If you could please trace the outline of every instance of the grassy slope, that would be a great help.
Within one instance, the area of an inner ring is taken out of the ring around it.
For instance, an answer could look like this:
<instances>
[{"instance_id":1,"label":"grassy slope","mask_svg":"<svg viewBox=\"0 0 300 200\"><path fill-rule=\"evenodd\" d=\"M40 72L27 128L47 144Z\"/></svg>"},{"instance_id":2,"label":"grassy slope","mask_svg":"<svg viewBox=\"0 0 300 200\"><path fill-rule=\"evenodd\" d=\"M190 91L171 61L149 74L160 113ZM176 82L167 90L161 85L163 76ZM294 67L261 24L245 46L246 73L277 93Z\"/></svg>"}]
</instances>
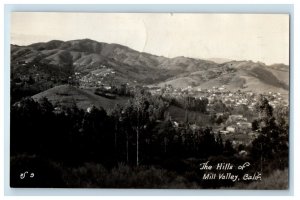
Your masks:
<instances>
[{"instance_id":1,"label":"grassy slope","mask_svg":"<svg viewBox=\"0 0 300 200\"><path fill-rule=\"evenodd\" d=\"M286 65L279 64L267 66L262 63L249 61L231 61L226 63L218 64L210 61L183 57L169 58L142 53L121 45L113 44L107 44L86 39L84 40L75 40L66 42L58 41L51 41L47 43L38 43L26 47L12 46L12 59L13 63L26 60L27 62L34 59L55 65L71 66L76 71L87 73L94 70L102 64L117 71L115 77L116 82L127 82L131 83L135 81L146 84L150 84L162 86L169 83L175 87L186 87L190 85L204 88L219 87L224 85L231 90L236 90L240 89L246 91L260 92L265 91L271 91L284 93L288 93L289 69Z\"/></svg>"},{"instance_id":2,"label":"grassy slope","mask_svg":"<svg viewBox=\"0 0 300 200\"><path fill-rule=\"evenodd\" d=\"M43 97L47 97L49 101L54 104L58 102L63 105L67 106L71 106L75 103L79 108L86 109L86 108L94 105L95 106L99 108L102 107L105 109L109 109L114 107L117 104L123 104L127 102L128 98L124 97L119 97L119 96L115 99L110 99L100 96L96 95L91 91L89 90L76 88L69 85L60 85L40 93L33 96L34 99L37 100Z\"/></svg>"},{"instance_id":3,"label":"grassy slope","mask_svg":"<svg viewBox=\"0 0 300 200\"><path fill-rule=\"evenodd\" d=\"M268 66L263 65L258 63L248 62L233 61L223 65L219 65L219 68L210 68L206 70L202 70L187 74L181 75L160 83L159 86L163 86L166 84L170 84L177 88L183 88L191 85L196 87L209 89L213 87L213 86L218 87L225 85L227 89L233 91L237 90L257 92L259 93L271 91L275 92L279 92L283 94L288 94L289 76L288 66L285 66L284 70ZM232 71L228 71L224 73L227 67L235 70Z\"/></svg>"}]
</instances>

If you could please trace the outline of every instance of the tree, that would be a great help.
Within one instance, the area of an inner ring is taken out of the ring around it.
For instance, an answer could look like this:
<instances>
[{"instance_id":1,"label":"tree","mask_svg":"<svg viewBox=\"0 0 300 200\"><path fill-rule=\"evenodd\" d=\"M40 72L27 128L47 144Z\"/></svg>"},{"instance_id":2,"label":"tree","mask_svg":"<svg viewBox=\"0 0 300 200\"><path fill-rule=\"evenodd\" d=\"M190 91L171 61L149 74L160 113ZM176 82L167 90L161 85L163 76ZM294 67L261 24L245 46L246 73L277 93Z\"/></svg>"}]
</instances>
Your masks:
<instances>
[{"instance_id":1,"label":"tree","mask_svg":"<svg viewBox=\"0 0 300 200\"><path fill-rule=\"evenodd\" d=\"M215 112L219 113L218 112L224 113L228 111L228 109L224 103L220 100L218 100L214 102L212 106L212 108Z\"/></svg>"},{"instance_id":2,"label":"tree","mask_svg":"<svg viewBox=\"0 0 300 200\"><path fill-rule=\"evenodd\" d=\"M34 84L35 82L34 78L30 75L28 81L26 82L30 85Z\"/></svg>"},{"instance_id":3,"label":"tree","mask_svg":"<svg viewBox=\"0 0 300 200\"><path fill-rule=\"evenodd\" d=\"M260 159L261 170L267 160L276 160L280 161L281 159L279 155L286 154L283 156L287 156L288 146L288 140L284 141L284 139L280 137L281 133L281 129L278 124L276 119L273 114L273 109L266 98L261 97L259 101L256 106L256 108L259 114L259 118L252 123L253 127L251 128L255 128L259 131L259 136L252 143L252 147L251 152L253 159Z\"/></svg>"},{"instance_id":4,"label":"tree","mask_svg":"<svg viewBox=\"0 0 300 200\"><path fill-rule=\"evenodd\" d=\"M88 154L92 157L98 155L102 155L102 158L107 158L111 157L112 150L113 144L112 134L110 134L113 129L110 125L110 121L105 110L102 108L99 109L94 106L93 106L84 114L82 124L82 128L83 130L81 136L85 147L84 151L90 153Z\"/></svg>"},{"instance_id":5,"label":"tree","mask_svg":"<svg viewBox=\"0 0 300 200\"><path fill-rule=\"evenodd\" d=\"M272 107L269 103L268 99L261 95L259 98L258 102L255 107L256 110L259 114L259 118L262 119L268 118L273 116L273 109Z\"/></svg>"},{"instance_id":6,"label":"tree","mask_svg":"<svg viewBox=\"0 0 300 200\"><path fill-rule=\"evenodd\" d=\"M40 108L43 113L52 113L52 112L54 109L53 105L49 101L46 97L44 97L39 100Z\"/></svg>"},{"instance_id":7,"label":"tree","mask_svg":"<svg viewBox=\"0 0 300 200\"><path fill-rule=\"evenodd\" d=\"M285 106L284 106L280 104L274 110L274 117L276 118L276 122L278 125L280 129L281 135L286 135L288 134L289 126L289 107Z\"/></svg>"},{"instance_id":8,"label":"tree","mask_svg":"<svg viewBox=\"0 0 300 200\"><path fill-rule=\"evenodd\" d=\"M146 99L142 91L137 91L135 94L133 105L132 103L134 111L136 114L136 122L134 128L135 126L136 136L136 165L139 166L139 138L141 133L146 126L147 124L148 115L147 111L149 107L150 104L149 103Z\"/></svg>"},{"instance_id":9,"label":"tree","mask_svg":"<svg viewBox=\"0 0 300 200\"><path fill-rule=\"evenodd\" d=\"M12 154L16 152L35 152L37 147L39 146L38 139L41 135L39 129L41 128L40 124L41 119L40 108L39 104L29 97L27 97L16 103L11 107L11 122L10 126L11 130L11 150Z\"/></svg>"},{"instance_id":10,"label":"tree","mask_svg":"<svg viewBox=\"0 0 300 200\"><path fill-rule=\"evenodd\" d=\"M259 129L259 123L257 119L255 119L254 121L253 119L252 126L252 130L255 131Z\"/></svg>"},{"instance_id":11,"label":"tree","mask_svg":"<svg viewBox=\"0 0 300 200\"><path fill-rule=\"evenodd\" d=\"M226 156L230 156L234 155L235 151L233 147L232 148L232 144L230 140L226 140L225 143L224 149L224 153Z\"/></svg>"},{"instance_id":12,"label":"tree","mask_svg":"<svg viewBox=\"0 0 300 200\"><path fill-rule=\"evenodd\" d=\"M199 151L201 157L208 157L213 155L217 155L220 151L221 153L221 147L220 142L223 142L218 137L217 140L212 132L212 128L204 128L206 129L200 131L202 132L199 143L200 148Z\"/></svg>"}]
</instances>

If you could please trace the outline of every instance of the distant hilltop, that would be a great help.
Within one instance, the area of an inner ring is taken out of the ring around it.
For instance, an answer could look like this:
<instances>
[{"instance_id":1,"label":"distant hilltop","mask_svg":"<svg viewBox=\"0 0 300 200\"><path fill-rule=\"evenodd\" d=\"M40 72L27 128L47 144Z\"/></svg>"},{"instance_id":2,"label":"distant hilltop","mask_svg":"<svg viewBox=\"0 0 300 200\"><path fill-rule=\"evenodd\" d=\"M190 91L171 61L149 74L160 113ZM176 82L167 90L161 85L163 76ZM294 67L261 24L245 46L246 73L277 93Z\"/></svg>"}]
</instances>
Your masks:
<instances>
[{"instance_id":1,"label":"distant hilltop","mask_svg":"<svg viewBox=\"0 0 300 200\"><path fill-rule=\"evenodd\" d=\"M106 83L113 84L137 84L161 87L167 84L171 85L175 88L185 88L189 86L195 88L199 87L204 88L220 87L224 85L230 90L235 90L259 92L268 91L287 93L289 89L289 66L282 64L266 65L260 62L246 61L237 61L220 58L212 58L207 60L184 57L169 58L136 51L125 46L117 44L110 44L87 39L78 40L64 41L54 40L47 42L33 44L26 46L11 45L11 74L23 77L30 76L35 79L41 81L40 83L46 87L56 81L68 82L67 78L72 79L80 74L79 80L86 80L86 84L94 85Z\"/></svg>"}]
</instances>

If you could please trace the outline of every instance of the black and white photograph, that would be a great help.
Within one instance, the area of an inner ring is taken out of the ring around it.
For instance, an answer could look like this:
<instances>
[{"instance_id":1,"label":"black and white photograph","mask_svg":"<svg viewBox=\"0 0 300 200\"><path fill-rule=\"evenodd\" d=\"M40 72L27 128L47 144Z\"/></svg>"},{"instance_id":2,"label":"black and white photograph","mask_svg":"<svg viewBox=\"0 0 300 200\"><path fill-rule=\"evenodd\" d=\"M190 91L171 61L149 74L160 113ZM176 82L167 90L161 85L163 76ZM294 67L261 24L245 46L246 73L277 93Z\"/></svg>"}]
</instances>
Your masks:
<instances>
[{"instance_id":1,"label":"black and white photograph","mask_svg":"<svg viewBox=\"0 0 300 200\"><path fill-rule=\"evenodd\" d=\"M10 12L10 178L9 183L11 188L68 188L169 189L288 190L289 186L290 59L290 14L238 13L114 13L80 12Z\"/></svg>"}]
</instances>

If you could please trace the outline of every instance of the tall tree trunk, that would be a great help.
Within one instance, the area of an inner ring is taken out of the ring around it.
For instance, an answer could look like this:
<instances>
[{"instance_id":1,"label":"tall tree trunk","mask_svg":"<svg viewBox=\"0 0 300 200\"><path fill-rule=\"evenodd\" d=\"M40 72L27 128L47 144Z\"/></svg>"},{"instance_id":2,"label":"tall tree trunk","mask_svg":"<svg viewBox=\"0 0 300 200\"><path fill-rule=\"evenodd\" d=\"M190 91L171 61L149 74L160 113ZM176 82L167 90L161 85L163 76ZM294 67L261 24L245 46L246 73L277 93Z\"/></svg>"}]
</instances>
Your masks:
<instances>
[{"instance_id":1,"label":"tall tree trunk","mask_svg":"<svg viewBox=\"0 0 300 200\"><path fill-rule=\"evenodd\" d=\"M126 139L127 137L126 146L126 155L127 165L129 162L129 143L128 139L129 141L128 133L126 130Z\"/></svg>"},{"instance_id":2,"label":"tall tree trunk","mask_svg":"<svg viewBox=\"0 0 300 200\"><path fill-rule=\"evenodd\" d=\"M118 127L117 122L115 126L114 140L114 146L116 152L117 150L117 135Z\"/></svg>"},{"instance_id":3,"label":"tall tree trunk","mask_svg":"<svg viewBox=\"0 0 300 200\"><path fill-rule=\"evenodd\" d=\"M136 154L136 162L138 167L139 165L139 126L137 129L137 133L136 131L137 135L136 148L137 153Z\"/></svg>"}]
</instances>

